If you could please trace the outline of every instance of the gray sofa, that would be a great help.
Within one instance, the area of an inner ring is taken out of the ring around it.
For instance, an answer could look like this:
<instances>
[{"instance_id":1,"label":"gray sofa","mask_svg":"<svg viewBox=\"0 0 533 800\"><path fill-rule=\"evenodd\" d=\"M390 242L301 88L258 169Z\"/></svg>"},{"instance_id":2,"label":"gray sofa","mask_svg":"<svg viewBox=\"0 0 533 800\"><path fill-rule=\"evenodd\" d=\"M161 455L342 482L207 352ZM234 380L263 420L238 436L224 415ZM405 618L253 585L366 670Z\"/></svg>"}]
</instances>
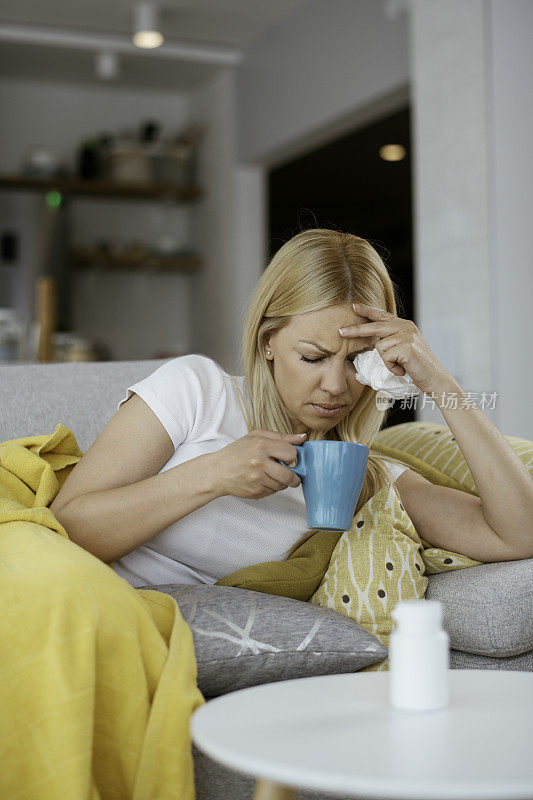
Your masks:
<instances>
[{"instance_id":1,"label":"gray sofa","mask_svg":"<svg viewBox=\"0 0 533 800\"><path fill-rule=\"evenodd\" d=\"M489 564L428 576L427 598L442 601L444 611L444 626L450 637L450 666L455 669L497 669L533 671L533 559ZM146 360L142 361L0 366L0 442L35 434L52 433L60 421L73 432L84 453L113 415L128 386L150 374L166 360ZM253 796L254 779L224 768L194 748L197 800L233 799L247 800ZM327 796L300 790L297 800L316 800ZM520 436L520 431L511 431L513 435Z\"/></svg>"}]
</instances>

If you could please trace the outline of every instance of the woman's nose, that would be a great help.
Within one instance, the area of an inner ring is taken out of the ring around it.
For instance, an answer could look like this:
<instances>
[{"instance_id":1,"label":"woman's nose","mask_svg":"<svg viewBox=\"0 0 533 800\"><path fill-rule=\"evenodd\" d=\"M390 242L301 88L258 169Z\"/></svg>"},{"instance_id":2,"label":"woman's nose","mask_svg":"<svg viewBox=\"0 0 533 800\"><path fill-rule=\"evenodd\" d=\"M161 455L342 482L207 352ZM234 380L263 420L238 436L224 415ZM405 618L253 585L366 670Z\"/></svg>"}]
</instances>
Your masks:
<instances>
[{"instance_id":1,"label":"woman's nose","mask_svg":"<svg viewBox=\"0 0 533 800\"><path fill-rule=\"evenodd\" d=\"M333 366L327 368L322 377L321 388L334 396L342 394L346 392L348 386L348 382L346 374L345 365L339 367Z\"/></svg>"}]
</instances>

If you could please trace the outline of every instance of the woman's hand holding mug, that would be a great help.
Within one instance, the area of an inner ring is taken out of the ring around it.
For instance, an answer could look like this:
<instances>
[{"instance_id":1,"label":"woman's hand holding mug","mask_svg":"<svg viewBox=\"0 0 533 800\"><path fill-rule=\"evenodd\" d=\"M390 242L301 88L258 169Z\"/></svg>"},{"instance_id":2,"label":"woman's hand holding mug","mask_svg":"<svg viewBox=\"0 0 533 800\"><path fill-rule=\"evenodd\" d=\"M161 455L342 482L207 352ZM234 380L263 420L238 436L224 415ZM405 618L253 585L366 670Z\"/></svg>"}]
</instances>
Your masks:
<instances>
[{"instance_id":1,"label":"woman's hand holding mug","mask_svg":"<svg viewBox=\"0 0 533 800\"><path fill-rule=\"evenodd\" d=\"M285 434L257 428L213 454L215 467L221 488L221 496L228 495L256 499L268 496L288 487L297 487L301 482L300 478L287 466L279 463L278 459L289 465L296 461L298 453L294 445L306 442L306 435Z\"/></svg>"}]
</instances>

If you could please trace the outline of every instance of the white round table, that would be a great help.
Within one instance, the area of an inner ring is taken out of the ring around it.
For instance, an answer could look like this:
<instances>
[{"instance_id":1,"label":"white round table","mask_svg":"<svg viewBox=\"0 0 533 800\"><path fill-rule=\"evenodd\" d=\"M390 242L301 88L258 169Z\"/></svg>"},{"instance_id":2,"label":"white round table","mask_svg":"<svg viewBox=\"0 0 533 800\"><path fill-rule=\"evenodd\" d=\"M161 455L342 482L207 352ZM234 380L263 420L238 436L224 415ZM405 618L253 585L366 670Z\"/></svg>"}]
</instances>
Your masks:
<instances>
[{"instance_id":1,"label":"white round table","mask_svg":"<svg viewBox=\"0 0 533 800\"><path fill-rule=\"evenodd\" d=\"M197 746L215 760L239 772L254 776L257 780L255 798L294 798L297 788L376 798L397 798L403 800L533 800L533 672L489 670L450 670L451 703L447 709L427 712L398 711L389 706L389 672L354 673L275 682L223 695L204 704L192 715L192 736Z\"/></svg>"}]
</instances>

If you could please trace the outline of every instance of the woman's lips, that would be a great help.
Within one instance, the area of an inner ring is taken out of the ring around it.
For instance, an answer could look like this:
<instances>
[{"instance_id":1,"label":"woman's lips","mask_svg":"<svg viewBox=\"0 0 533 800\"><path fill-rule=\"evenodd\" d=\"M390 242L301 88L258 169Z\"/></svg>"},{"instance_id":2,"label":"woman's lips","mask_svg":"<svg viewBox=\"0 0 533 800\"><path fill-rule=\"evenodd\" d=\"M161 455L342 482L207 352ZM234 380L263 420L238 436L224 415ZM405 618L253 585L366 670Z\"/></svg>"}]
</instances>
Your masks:
<instances>
[{"instance_id":1,"label":"woman's lips","mask_svg":"<svg viewBox=\"0 0 533 800\"><path fill-rule=\"evenodd\" d=\"M332 409L326 409L325 407L315 404L311 404L314 409L319 415L328 417L332 417L338 414L344 407L343 405Z\"/></svg>"}]
</instances>

